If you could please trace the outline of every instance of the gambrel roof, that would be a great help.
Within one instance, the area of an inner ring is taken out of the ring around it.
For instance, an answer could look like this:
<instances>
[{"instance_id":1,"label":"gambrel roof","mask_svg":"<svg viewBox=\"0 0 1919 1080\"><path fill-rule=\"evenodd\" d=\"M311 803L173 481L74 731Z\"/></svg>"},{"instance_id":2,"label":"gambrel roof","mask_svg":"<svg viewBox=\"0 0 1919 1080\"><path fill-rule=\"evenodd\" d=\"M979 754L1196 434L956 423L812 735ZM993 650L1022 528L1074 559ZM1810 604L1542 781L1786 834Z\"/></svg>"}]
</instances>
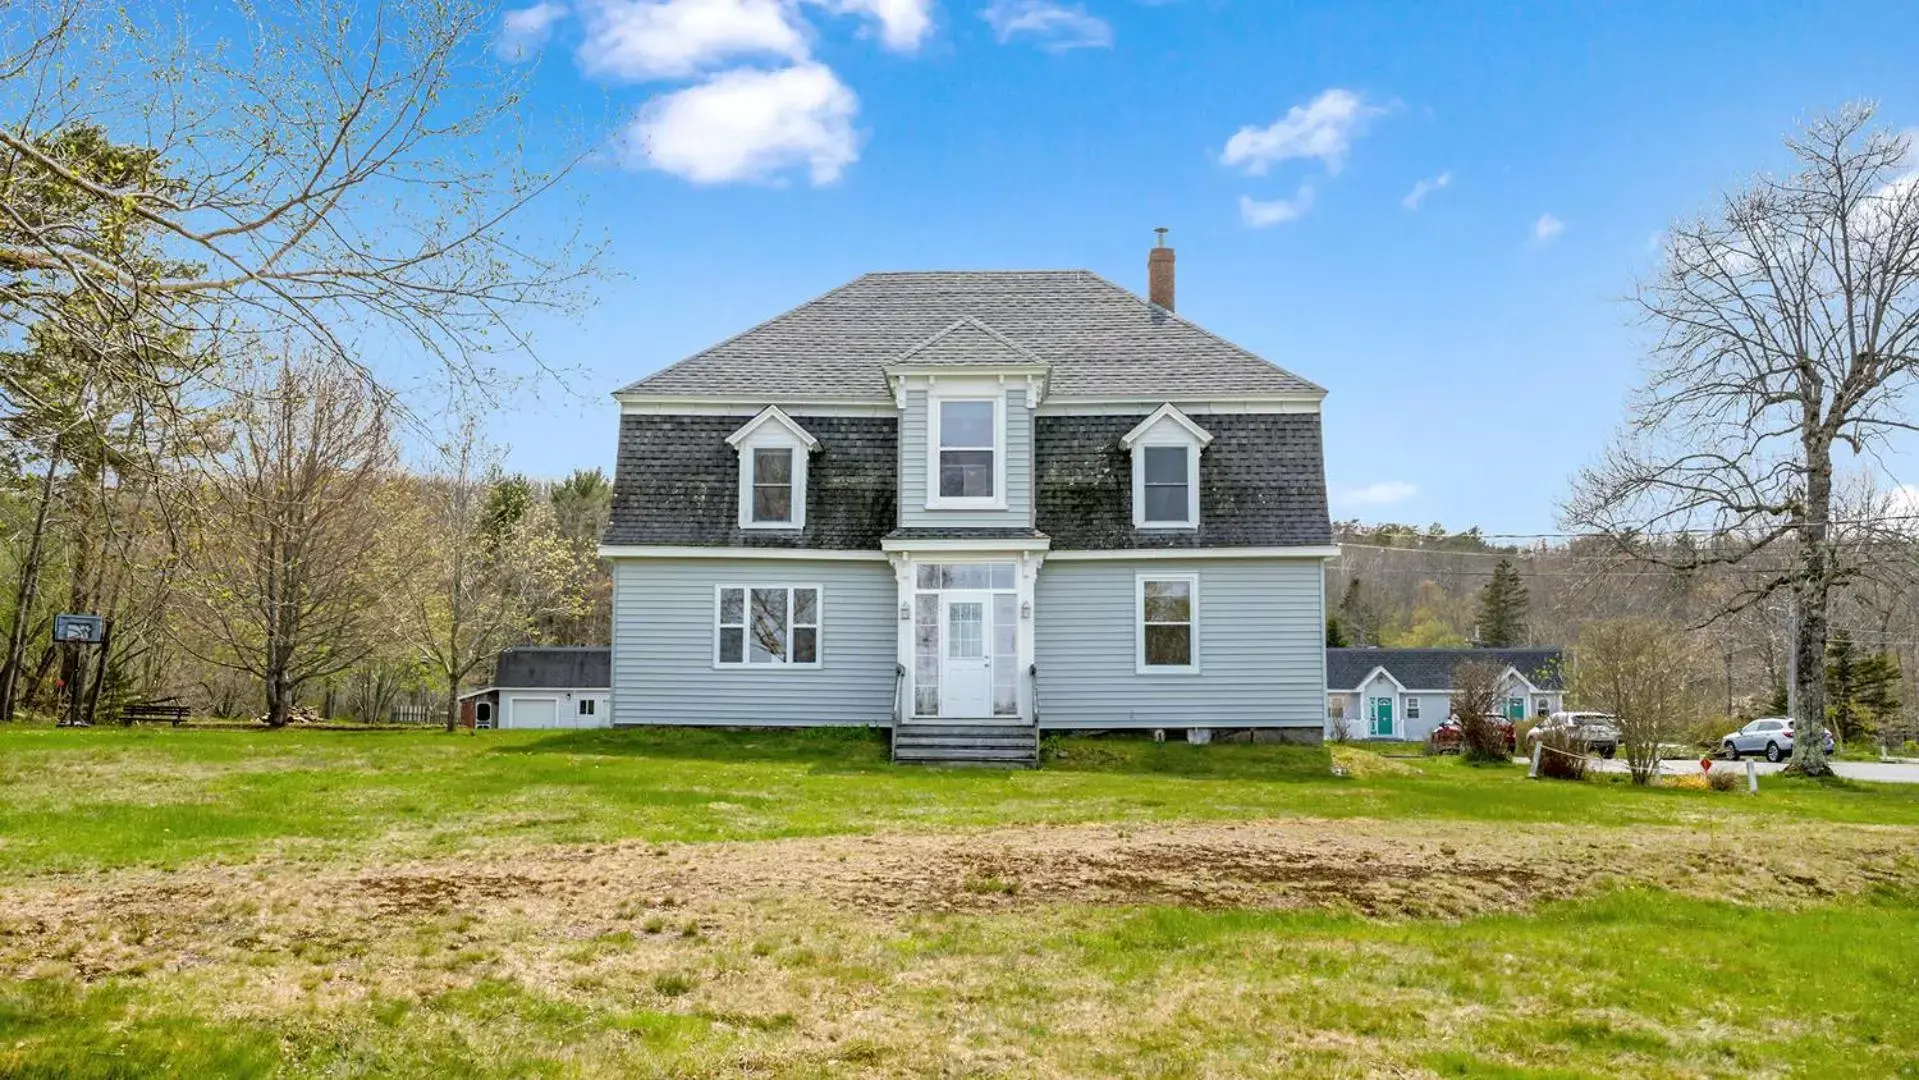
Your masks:
<instances>
[{"instance_id":1,"label":"gambrel roof","mask_svg":"<svg viewBox=\"0 0 1919 1080\"><path fill-rule=\"evenodd\" d=\"M1321 397L1323 389L1086 270L901 272L867 274L626 387L621 394L793 401L890 401L885 369L902 364L977 363L1033 358L1049 367L1049 395L1067 398L1193 400L1227 397Z\"/></svg>"}]
</instances>

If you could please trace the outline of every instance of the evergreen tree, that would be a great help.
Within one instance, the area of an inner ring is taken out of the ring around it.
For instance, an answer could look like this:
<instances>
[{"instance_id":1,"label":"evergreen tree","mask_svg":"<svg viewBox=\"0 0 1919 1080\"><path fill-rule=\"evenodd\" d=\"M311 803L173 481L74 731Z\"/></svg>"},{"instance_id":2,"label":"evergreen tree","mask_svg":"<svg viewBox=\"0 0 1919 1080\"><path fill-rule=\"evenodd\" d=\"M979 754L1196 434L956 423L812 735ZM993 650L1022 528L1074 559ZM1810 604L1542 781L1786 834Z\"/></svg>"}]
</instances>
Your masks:
<instances>
[{"instance_id":1,"label":"evergreen tree","mask_svg":"<svg viewBox=\"0 0 1919 1080\"><path fill-rule=\"evenodd\" d=\"M1854 695L1859 731L1862 736L1886 731L1901 707L1897 691L1902 675L1896 655L1888 650L1867 655L1859 664L1854 676Z\"/></svg>"},{"instance_id":2,"label":"evergreen tree","mask_svg":"<svg viewBox=\"0 0 1919 1080\"><path fill-rule=\"evenodd\" d=\"M1346 647L1348 643L1344 628L1337 614L1327 616L1325 630L1325 643L1328 648Z\"/></svg>"},{"instance_id":3,"label":"evergreen tree","mask_svg":"<svg viewBox=\"0 0 1919 1080\"><path fill-rule=\"evenodd\" d=\"M1360 646L1378 643L1378 627L1377 607L1358 576L1350 578L1340 601L1338 614L1351 645Z\"/></svg>"},{"instance_id":4,"label":"evergreen tree","mask_svg":"<svg viewBox=\"0 0 1919 1080\"><path fill-rule=\"evenodd\" d=\"M1782 681L1774 684L1772 692L1764 704L1763 709L1763 715L1770 717L1783 717L1788 715L1790 710L1790 701L1788 689Z\"/></svg>"},{"instance_id":5,"label":"evergreen tree","mask_svg":"<svg viewBox=\"0 0 1919 1080\"><path fill-rule=\"evenodd\" d=\"M1522 644L1526 639L1529 596L1518 572L1509 559L1502 558L1495 567L1491 578L1480 593L1479 636L1481 644L1491 647L1510 647Z\"/></svg>"},{"instance_id":6,"label":"evergreen tree","mask_svg":"<svg viewBox=\"0 0 1919 1080\"><path fill-rule=\"evenodd\" d=\"M1835 630L1828 645L1826 665L1828 716L1840 741L1848 740L1856 734L1858 658L1849 635L1843 630Z\"/></svg>"}]
</instances>

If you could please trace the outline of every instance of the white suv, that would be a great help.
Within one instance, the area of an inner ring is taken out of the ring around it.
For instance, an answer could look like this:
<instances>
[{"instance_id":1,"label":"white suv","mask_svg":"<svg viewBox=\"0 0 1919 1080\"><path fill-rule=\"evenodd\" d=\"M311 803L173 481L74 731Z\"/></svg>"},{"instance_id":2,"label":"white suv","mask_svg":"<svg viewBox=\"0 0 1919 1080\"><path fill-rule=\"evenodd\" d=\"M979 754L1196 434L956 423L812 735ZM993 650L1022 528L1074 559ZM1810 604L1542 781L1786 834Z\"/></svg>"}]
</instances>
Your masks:
<instances>
[{"instance_id":1,"label":"white suv","mask_svg":"<svg viewBox=\"0 0 1919 1080\"><path fill-rule=\"evenodd\" d=\"M1725 755L1735 761L1743 754L1763 754L1769 762L1779 762L1790 756L1794 745L1793 721L1788 718L1771 717L1755 719L1740 729L1725 736L1722 741ZM1827 752L1831 754L1834 744L1829 729L1825 736Z\"/></svg>"}]
</instances>

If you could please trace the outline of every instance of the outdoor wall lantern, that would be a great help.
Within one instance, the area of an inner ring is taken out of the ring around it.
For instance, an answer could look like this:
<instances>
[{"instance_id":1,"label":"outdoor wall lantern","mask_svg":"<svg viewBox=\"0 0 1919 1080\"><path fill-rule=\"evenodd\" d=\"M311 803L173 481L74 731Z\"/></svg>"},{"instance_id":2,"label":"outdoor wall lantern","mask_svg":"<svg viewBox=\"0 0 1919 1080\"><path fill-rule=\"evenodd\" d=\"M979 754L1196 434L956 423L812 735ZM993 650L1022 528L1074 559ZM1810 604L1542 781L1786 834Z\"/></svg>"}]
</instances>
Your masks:
<instances>
[{"instance_id":1,"label":"outdoor wall lantern","mask_svg":"<svg viewBox=\"0 0 1919 1080\"><path fill-rule=\"evenodd\" d=\"M903 622L910 622L912 618L912 612L911 607L908 603L902 602L899 606L899 620Z\"/></svg>"},{"instance_id":2,"label":"outdoor wall lantern","mask_svg":"<svg viewBox=\"0 0 1919 1080\"><path fill-rule=\"evenodd\" d=\"M1021 608L1021 619L1030 620L1032 616L1032 605L1030 600L1028 601L1022 601Z\"/></svg>"}]
</instances>

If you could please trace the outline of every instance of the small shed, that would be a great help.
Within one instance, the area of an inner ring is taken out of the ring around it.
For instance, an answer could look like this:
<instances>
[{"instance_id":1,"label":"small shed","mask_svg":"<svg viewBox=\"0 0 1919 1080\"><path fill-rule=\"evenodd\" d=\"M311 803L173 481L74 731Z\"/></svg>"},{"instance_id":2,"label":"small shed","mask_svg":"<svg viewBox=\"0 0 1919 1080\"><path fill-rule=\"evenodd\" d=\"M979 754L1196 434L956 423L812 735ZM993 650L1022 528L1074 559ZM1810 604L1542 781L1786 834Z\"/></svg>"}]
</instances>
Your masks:
<instances>
[{"instance_id":1,"label":"small shed","mask_svg":"<svg viewBox=\"0 0 1919 1080\"><path fill-rule=\"evenodd\" d=\"M462 721L475 728L564 729L610 726L610 648L606 646L528 646L504 648L496 658L493 677L488 685L461 695Z\"/></svg>"}]
</instances>

